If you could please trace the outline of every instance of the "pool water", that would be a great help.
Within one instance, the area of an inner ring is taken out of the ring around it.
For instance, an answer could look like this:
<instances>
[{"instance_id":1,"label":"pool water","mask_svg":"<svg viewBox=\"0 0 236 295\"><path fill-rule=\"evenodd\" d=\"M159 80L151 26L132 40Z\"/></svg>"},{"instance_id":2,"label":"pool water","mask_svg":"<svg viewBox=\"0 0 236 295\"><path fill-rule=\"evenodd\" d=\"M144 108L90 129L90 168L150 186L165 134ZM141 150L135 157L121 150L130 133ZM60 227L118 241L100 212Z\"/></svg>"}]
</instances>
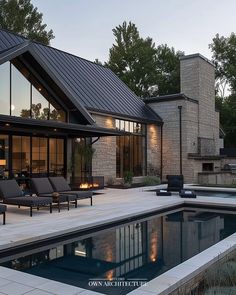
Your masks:
<instances>
[{"instance_id":1,"label":"pool water","mask_svg":"<svg viewBox=\"0 0 236 295\"><path fill-rule=\"evenodd\" d=\"M211 191L197 190L193 190L196 192L197 196L206 196L213 197L230 198L236 198L236 195L235 191L234 193L229 192Z\"/></svg>"},{"instance_id":2,"label":"pool water","mask_svg":"<svg viewBox=\"0 0 236 295\"><path fill-rule=\"evenodd\" d=\"M1 265L35 275L106 294L126 294L143 282L148 281L195 255L230 235L236 231L236 215L211 212L201 209L191 209L185 210L178 209L143 219L122 224L95 232L90 232L83 236L79 234L75 237L68 237L64 240L54 241L47 245L32 247L20 253L1 255L0 261ZM128 286L119 287L108 285L103 282L115 282L115 279L124 282L129 282Z\"/></svg>"}]
</instances>

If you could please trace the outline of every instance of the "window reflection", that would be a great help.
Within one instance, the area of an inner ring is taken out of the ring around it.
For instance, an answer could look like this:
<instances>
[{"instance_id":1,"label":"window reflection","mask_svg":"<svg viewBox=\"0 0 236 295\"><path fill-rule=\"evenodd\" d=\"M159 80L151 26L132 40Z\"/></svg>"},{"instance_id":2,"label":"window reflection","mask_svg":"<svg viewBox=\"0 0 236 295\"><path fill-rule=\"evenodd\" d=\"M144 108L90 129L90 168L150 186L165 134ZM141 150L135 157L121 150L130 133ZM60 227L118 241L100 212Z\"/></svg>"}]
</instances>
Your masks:
<instances>
[{"instance_id":1,"label":"window reflection","mask_svg":"<svg viewBox=\"0 0 236 295\"><path fill-rule=\"evenodd\" d=\"M30 113L28 112L23 111L25 110L29 110L30 108L30 84L14 65L11 66L12 80L12 87L11 91L12 95L11 108L11 115L16 116L26 117L30 117Z\"/></svg>"},{"instance_id":2,"label":"window reflection","mask_svg":"<svg viewBox=\"0 0 236 295\"><path fill-rule=\"evenodd\" d=\"M30 118L46 120L52 120L66 122L66 114L64 110L54 100L48 92L19 61L15 60L10 64L10 61L0 66L0 114L10 115L15 116L19 116L25 118Z\"/></svg>"},{"instance_id":3,"label":"window reflection","mask_svg":"<svg viewBox=\"0 0 236 295\"><path fill-rule=\"evenodd\" d=\"M9 115L10 109L10 67L10 63L8 62L1 65L0 66L0 113L5 115Z\"/></svg>"},{"instance_id":4,"label":"window reflection","mask_svg":"<svg viewBox=\"0 0 236 295\"><path fill-rule=\"evenodd\" d=\"M39 174L46 173L47 173L47 139L45 138L37 137L33 137L32 140L32 173L37 173L35 174L41 173Z\"/></svg>"}]
</instances>

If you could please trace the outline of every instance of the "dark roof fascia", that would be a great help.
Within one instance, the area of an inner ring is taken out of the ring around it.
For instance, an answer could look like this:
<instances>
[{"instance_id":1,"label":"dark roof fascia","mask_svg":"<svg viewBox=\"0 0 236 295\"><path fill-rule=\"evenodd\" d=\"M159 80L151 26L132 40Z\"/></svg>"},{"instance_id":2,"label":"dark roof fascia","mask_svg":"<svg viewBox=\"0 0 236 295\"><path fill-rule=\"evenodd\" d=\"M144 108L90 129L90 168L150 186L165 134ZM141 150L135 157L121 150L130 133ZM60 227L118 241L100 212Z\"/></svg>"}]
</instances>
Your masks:
<instances>
[{"instance_id":1,"label":"dark roof fascia","mask_svg":"<svg viewBox=\"0 0 236 295\"><path fill-rule=\"evenodd\" d=\"M5 52L0 53L0 65L6 62L11 60L16 57L26 52L27 51L29 51L32 46L32 43L30 41L26 41L18 45L14 46L9 49L4 51Z\"/></svg>"},{"instance_id":2,"label":"dark roof fascia","mask_svg":"<svg viewBox=\"0 0 236 295\"><path fill-rule=\"evenodd\" d=\"M111 116L115 118L120 119L131 121L139 122L144 123L153 123L158 125L162 125L163 123L161 118L153 111L156 117L158 117L157 120L147 119L138 117L128 116L124 114L125 115L123 115L119 113L104 111L99 110L91 108L86 108L90 113L99 115L104 116Z\"/></svg>"},{"instance_id":3,"label":"dark roof fascia","mask_svg":"<svg viewBox=\"0 0 236 295\"><path fill-rule=\"evenodd\" d=\"M87 137L96 136L100 137L105 136L119 136L127 134L127 132L119 131L115 129L107 128L100 127L95 125L85 125L69 123L60 122L51 120L44 120L25 118L4 115L0 115L0 122L6 124L10 124L9 129L11 125L22 127L20 126L32 127L34 130L34 132L41 129L48 129L48 131L55 131L59 130L65 132L69 135L71 131L73 133L80 132L87 133Z\"/></svg>"},{"instance_id":4,"label":"dark roof fascia","mask_svg":"<svg viewBox=\"0 0 236 295\"><path fill-rule=\"evenodd\" d=\"M168 101L183 100L187 100L194 103L198 104L199 103L198 100L193 99L188 97L184 94L182 93L178 93L180 94L175 94L167 95L156 97L145 98L143 101L147 104L152 103L159 103Z\"/></svg>"},{"instance_id":5,"label":"dark roof fascia","mask_svg":"<svg viewBox=\"0 0 236 295\"><path fill-rule=\"evenodd\" d=\"M82 114L87 120L90 124L94 124L95 122L88 112L87 111L77 100L75 100L73 96L64 84L62 84L48 67L45 62L42 61L35 52L33 48L33 43L30 41L26 41L14 47L13 47L1 54L0 55L0 65L5 62L11 60L16 57L26 52L29 52L40 65L48 74L58 86L72 102L75 106Z\"/></svg>"}]
</instances>

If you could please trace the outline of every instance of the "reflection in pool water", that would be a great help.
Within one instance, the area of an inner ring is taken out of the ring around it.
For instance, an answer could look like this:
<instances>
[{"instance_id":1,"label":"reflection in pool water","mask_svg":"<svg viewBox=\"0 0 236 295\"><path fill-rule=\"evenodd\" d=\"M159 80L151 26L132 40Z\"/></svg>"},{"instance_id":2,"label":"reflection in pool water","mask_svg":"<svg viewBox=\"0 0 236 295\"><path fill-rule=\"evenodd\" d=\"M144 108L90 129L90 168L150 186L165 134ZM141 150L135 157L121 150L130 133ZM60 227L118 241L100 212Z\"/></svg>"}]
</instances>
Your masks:
<instances>
[{"instance_id":1,"label":"reflection in pool water","mask_svg":"<svg viewBox=\"0 0 236 295\"><path fill-rule=\"evenodd\" d=\"M14 259L5 258L1 260L1 265L23 271L32 274L66 283L72 285L108 294L126 294L134 288L132 287L104 287L99 286L95 287L91 280L98 279L103 279L112 280L116 277L126 281L133 280L145 281L150 280L169 269L175 266L200 252L235 232L236 228L236 216L232 215L194 210L178 211L160 216L156 216L150 217L145 220L133 222L129 224L122 225L89 234L85 237L78 237L58 243L51 244L47 246L15 255Z\"/></svg>"}]
</instances>

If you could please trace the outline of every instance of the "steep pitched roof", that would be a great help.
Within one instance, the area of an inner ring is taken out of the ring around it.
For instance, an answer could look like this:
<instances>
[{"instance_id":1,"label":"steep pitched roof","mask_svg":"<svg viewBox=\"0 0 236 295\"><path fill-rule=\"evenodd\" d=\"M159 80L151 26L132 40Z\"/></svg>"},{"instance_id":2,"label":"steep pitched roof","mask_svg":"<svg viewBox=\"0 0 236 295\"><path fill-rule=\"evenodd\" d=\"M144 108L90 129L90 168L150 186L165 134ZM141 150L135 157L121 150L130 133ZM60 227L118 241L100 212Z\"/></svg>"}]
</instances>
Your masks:
<instances>
[{"instance_id":1,"label":"steep pitched roof","mask_svg":"<svg viewBox=\"0 0 236 295\"><path fill-rule=\"evenodd\" d=\"M26 50L27 50L43 62L47 68L59 82L67 87L75 100L89 111L105 113L116 115L139 120L161 122L160 117L155 113L122 82L111 70L87 60L40 43L31 41L30 44ZM0 56L9 50L13 50L14 46L16 48L28 41L22 37L4 30L0 30Z\"/></svg>"}]
</instances>

